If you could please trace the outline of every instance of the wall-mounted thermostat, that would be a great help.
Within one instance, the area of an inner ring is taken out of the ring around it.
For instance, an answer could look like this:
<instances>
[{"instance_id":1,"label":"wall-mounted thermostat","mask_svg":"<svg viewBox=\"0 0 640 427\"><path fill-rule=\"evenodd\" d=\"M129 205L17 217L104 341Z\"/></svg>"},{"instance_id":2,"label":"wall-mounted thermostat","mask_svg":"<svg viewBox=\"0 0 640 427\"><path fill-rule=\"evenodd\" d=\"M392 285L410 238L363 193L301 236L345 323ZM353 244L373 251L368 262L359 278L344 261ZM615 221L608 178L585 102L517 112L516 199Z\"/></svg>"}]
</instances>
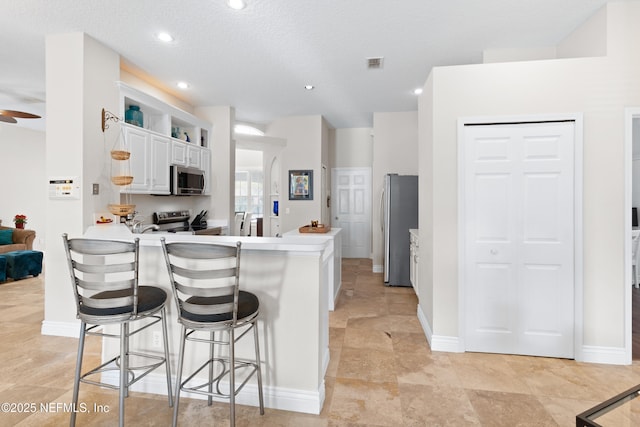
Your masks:
<instances>
[{"instance_id":1,"label":"wall-mounted thermostat","mask_svg":"<svg viewBox=\"0 0 640 427\"><path fill-rule=\"evenodd\" d=\"M80 199L80 182L78 176L72 177L63 177L49 178L49 199Z\"/></svg>"}]
</instances>

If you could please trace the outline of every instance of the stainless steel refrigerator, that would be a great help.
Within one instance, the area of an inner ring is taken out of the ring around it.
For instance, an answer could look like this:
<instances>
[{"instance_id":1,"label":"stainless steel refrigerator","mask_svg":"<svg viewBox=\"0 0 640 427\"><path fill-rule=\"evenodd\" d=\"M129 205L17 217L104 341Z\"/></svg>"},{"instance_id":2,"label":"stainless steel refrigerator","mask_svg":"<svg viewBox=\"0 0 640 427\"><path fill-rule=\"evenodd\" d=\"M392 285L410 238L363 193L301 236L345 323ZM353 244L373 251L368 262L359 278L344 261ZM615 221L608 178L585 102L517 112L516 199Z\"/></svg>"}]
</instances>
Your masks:
<instances>
[{"instance_id":1,"label":"stainless steel refrigerator","mask_svg":"<svg viewBox=\"0 0 640 427\"><path fill-rule=\"evenodd\" d=\"M411 286L410 279L410 242L409 229L418 228L418 176L386 174L382 199L383 212L382 219L382 224L384 239L384 283L389 286Z\"/></svg>"}]
</instances>

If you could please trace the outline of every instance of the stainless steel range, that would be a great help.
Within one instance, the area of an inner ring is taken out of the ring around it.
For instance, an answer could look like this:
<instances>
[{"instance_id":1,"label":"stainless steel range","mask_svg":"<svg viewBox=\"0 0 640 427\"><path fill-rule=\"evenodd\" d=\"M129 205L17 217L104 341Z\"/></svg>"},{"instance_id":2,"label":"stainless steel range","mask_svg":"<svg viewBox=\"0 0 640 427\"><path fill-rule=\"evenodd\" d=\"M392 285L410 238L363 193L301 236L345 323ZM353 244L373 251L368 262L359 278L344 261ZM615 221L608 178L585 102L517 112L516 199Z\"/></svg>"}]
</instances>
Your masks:
<instances>
[{"instance_id":1,"label":"stainless steel range","mask_svg":"<svg viewBox=\"0 0 640 427\"><path fill-rule=\"evenodd\" d=\"M155 212L153 215L153 223L158 225L158 230L154 232L164 232L186 234L213 235L217 235L221 234L221 227L207 228L207 223L206 219L207 211L203 210L190 221L190 212L187 210L180 211L175 211Z\"/></svg>"}]
</instances>

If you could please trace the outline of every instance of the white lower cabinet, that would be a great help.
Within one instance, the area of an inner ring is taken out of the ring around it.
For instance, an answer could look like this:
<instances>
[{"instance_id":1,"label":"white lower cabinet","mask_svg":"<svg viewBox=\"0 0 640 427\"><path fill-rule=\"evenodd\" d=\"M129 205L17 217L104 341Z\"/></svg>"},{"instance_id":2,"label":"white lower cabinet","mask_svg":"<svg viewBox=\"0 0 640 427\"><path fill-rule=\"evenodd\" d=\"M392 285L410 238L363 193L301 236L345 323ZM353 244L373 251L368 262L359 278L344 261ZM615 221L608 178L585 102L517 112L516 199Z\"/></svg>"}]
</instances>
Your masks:
<instances>
[{"instance_id":1,"label":"white lower cabinet","mask_svg":"<svg viewBox=\"0 0 640 427\"><path fill-rule=\"evenodd\" d=\"M131 154L130 159L130 171L133 178L132 184L127 187L123 187L122 192L142 194L170 194L170 174L169 170L171 147L169 138L129 125L123 124L125 140Z\"/></svg>"}]
</instances>

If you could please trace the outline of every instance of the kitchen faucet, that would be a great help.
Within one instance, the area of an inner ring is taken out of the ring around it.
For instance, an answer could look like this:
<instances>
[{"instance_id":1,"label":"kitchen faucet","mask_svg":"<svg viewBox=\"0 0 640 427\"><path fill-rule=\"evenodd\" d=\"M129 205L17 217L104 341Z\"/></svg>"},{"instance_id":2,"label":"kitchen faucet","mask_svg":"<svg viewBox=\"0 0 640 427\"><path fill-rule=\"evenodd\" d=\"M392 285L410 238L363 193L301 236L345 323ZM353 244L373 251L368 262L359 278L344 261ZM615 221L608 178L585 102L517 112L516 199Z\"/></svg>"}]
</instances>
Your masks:
<instances>
[{"instance_id":1,"label":"kitchen faucet","mask_svg":"<svg viewBox=\"0 0 640 427\"><path fill-rule=\"evenodd\" d=\"M131 214L127 215L127 219L126 224L134 234L141 234L146 232L150 230L154 230L155 231L159 230L159 226L156 224L152 224L143 226L143 220L137 220L135 215L139 212L135 211Z\"/></svg>"}]
</instances>

